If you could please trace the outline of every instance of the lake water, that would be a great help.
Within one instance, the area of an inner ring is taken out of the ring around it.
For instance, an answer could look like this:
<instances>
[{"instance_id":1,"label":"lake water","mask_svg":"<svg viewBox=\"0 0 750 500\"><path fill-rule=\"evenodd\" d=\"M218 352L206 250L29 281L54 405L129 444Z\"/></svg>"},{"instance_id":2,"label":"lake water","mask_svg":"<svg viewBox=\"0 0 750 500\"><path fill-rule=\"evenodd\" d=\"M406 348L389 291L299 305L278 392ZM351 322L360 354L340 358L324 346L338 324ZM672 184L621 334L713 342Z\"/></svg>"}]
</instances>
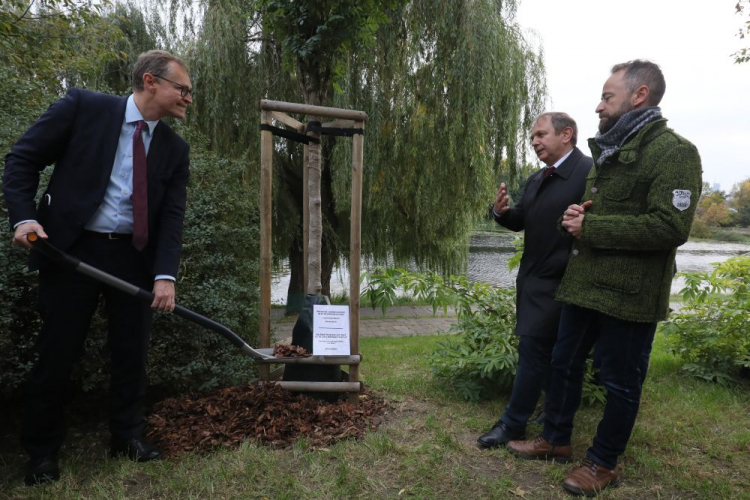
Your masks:
<instances>
[{"instance_id":1,"label":"lake water","mask_svg":"<svg viewBox=\"0 0 750 500\"><path fill-rule=\"evenodd\" d=\"M507 260L514 255L515 250L512 244L514 233L473 233L470 242L467 276L471 282L483 281L497 286L510 287L515 285L516 270L508 271ZM750 244L728 243L716 241L690 241L678 248L677 257L678 272L710 271L713 263L721 262L735 256L750 253ZM273 304L285 304L290 275L287 267L283 266L280 270L272 274L272 283L271 298ZM334 268L331 283L331 291L334 296L349 292L349 276L348 269ZM672 283L672 293L678 293L684 285L684 280L678 276Z\"/></svg>"}]
</instances>

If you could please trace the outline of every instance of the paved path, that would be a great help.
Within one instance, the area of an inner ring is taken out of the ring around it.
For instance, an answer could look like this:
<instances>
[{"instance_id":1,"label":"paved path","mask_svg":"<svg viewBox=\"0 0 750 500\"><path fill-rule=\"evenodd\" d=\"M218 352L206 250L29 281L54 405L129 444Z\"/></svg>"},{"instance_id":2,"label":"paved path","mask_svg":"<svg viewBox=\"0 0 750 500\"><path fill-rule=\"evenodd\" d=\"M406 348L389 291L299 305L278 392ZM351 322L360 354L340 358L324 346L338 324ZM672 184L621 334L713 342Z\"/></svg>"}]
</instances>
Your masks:
<instances>
[{"instance_id":1,"label":"paved path","mask_svg":"<svg viewBox=\"0 0 750 500\"><path fill-rule=\"evenodd\" d=\"M418 335L430 335L448 332L451 326L457 322L454 311L450 309L445 314L441 308L434 317L431 307L399 306L388 308L385 317L380 309L374 310L370 307L360 308L360 337L400 337ZM272 309L272 329L275 338L280 340L291 337L295 319L283 318L283 309Z\"/></svg>"},{"instance_id":2,"label":"paved path","mask_svg":"<svg viewBox=\"0 0 750 500\"><path fill-rule=\"evenodd\" d=\"M449 333L450 327L458 322L454 310L450 309L445 313L441 308L434 316L431 306L395 306L387 309L385 316L380 309L374 310L370 307L360 308L360 337L401 337L417 335L431 335L443 333ZM275 338L280 341L291 337L296 317L290 318L284 318L284 309L272 309L272 331ZM681 304L674 302L670 305L675 311L679 310Z\"/></svg>"}]
</instances>

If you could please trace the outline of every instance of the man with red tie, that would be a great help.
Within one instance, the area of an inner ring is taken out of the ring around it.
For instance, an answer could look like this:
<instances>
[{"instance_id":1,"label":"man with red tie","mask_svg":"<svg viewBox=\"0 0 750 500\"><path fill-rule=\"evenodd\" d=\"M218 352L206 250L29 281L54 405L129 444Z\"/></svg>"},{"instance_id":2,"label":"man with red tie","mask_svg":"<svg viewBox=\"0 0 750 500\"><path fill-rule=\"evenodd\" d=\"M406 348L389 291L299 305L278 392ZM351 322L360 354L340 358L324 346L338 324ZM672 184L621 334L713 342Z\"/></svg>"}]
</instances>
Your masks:
<instances>
[{"instance_id":1,"label":"man with red tie","mask_svg":"<svg viewBox=\"0 0 750 500\"><path fill-rule=\"evenodd\" d=\"M59 478L58 453L64 438L63 411L69 397L71 372L80 355L93 313L103 294L108 322L108 343L111 354L109 405L110 453L141 462L159 458L159 451L144 441L145 424L142 407L146 384L146 360L152 309L171 312L175 304L175 282L182 246L182 231L189 174L189 145L160 119L167 116L183 119L192 100L192 90L186 64L168 52L153 50L140 55L133 69L134 93L127 98L72 89L44 113L17 142L7 156L2 185L16 244L29 248L26 237L31 231L84 262L155 293L153 304L144 303L51 262L32 250L29 269L39 270L39 312L43 323L37 342L39 358L29 378L21 441L30 458L24 481L29 485L54 481ZM47 165L54 165L50 180L37 206L34 201L39 185L39 174Z\"/></svg>"}]
</instances>

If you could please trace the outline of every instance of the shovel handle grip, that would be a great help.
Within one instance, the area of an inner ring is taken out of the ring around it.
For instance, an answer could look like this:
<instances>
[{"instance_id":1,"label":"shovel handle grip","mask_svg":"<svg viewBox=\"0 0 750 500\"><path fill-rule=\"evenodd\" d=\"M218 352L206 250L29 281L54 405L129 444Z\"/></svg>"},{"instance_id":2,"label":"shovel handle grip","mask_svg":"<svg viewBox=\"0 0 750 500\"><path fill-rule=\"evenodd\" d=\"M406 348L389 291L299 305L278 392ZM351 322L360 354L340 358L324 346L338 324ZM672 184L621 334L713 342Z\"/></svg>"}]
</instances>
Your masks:
<instances>
[{"instance_id":1,"label":"shovel handle grip","mask_svg":"<svg viewBox=\"0 0 750 500\"><path fill-rule=\"evenodd\" d=\"M27 241L31 244L33 249L38 251L51 260L57 263L76 269L81 262L80 260L61 251L54 246L45 239L41 238L36 232L31 232L26 235Z\"/></svg>"}]
</instances>

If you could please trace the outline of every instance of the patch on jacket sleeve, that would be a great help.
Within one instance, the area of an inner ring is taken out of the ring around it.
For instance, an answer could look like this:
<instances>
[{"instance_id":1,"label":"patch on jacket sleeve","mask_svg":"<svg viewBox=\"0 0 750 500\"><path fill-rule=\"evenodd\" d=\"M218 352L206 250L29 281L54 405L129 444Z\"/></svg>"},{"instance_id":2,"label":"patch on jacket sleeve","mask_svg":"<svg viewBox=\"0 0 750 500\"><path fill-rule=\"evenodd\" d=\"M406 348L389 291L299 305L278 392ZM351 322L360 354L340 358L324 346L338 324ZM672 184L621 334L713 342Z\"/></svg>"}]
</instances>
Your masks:
<instances>
[{"instance_id":1,"label":"patch on jacket sleeve","mask_svg":"<svg viewBox=\"0 0 750 500\"><path fill-rule=\"evenodd\" d=\"M690 207L691 194L691 190L673 190L673 198L672 203L674 207L681 211L685 210Z\"/></svg>"}]
</instances>

